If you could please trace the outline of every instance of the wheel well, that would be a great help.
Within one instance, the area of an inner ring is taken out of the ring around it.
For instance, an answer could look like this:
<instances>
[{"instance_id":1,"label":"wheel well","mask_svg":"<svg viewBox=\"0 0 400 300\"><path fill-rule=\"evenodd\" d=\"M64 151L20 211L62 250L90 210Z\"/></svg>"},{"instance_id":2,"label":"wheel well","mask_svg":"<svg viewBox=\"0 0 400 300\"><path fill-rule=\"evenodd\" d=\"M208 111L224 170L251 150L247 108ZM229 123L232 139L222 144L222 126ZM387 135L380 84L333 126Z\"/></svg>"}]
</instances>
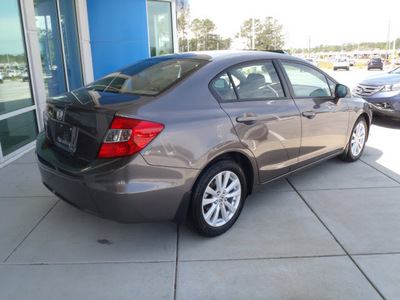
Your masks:
<instances>
[{"instance_id":1,"label":"wheel well","mask_svg":"<svg viewBox=\"0 0 400 300\"><path fill-rule=\"evenodd\" d=\"M212 165L217 162L223 160L232 160L239 164L245 174L247 186L247 194L249 195L252 193L253 187L254 178L253 173L253 168L251 163L249 159L244 155L240 153L236 152L228 152L230 153L225 153L215 158L204 167L202 171L197 178L195 184L192 186L196 186L197 182L202 175L205 171L207 169Z\"/></svg>"},{"instance_id":2,"label":"wheel well","mask_svg":"<svg viewBox=\"0 0 400 300\"><path fill-rule=\"evenodd\" d=\"M370 130L371 122L371 121L367 113L364 113L359 116L362 117L365 119L367 126L368 131L367 140L368 138Z\"/></svg>"}]
</instances>

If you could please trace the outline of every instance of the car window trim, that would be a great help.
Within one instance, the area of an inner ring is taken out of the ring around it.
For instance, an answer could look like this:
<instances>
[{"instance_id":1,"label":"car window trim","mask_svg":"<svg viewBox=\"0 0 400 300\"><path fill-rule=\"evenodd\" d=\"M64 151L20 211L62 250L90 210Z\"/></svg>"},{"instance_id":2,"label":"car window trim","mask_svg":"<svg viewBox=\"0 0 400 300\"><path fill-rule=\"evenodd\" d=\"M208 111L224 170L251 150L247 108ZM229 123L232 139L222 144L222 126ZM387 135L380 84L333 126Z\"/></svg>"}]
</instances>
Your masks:
<instances>
[{"instance_id":1,"label":"car window trim","mask_svg":"<svg viewBox=\"0 0 400 300\"><path fill-rule=\"evenodd\" d=\"M209 84L209 89L210 91L219 103L245 102L256 101L264 101L279 100L292 99L289 92L288 86L286 80L282 76L282 74L279 69L275 59L267 58L268 59L263 59L247 60L247 61L234 64L226 68L213 77ZM243 65L248 65L254 63L254 64L261 63L265 63L270 62L273 64L284 93L284 97L268 98L252 98L240 99L235 85L231 77L231 72L229 72L230 69L237 68ZM224 100L215 89L213 85L218 78L225 73L228 75L230 82L235 90L236 99L228 100Z\"/></svg>"}]
</instances>

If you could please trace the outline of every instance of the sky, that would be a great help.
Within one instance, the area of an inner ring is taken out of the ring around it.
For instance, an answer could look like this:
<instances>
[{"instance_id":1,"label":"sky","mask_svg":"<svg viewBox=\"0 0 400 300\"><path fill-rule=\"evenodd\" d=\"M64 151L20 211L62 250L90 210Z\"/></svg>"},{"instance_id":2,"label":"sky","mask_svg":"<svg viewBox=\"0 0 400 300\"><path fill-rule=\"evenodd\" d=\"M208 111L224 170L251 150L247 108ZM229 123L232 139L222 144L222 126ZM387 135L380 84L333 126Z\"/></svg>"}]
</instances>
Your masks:
<instances>
[{"instance_id":1,"label":"sky","mask_svg":"<svg viewBox=\"0 0 400 300\"><path fill-rule=\"evenodd\" d=\"M20 54L24 52L24 46L22 38L22 33L19 16L19 10L17 1L7 1L1 3L0 16L0 54Z\"/></svg>"},{"instance_id":2,"label":"sky","mask_svg":"<svg viewBox=\"0 0 400 300\"><path fill-rule=\"evenodd\" d=\"M238 32L243 21L253 17L261 19L271 16L284 26L283 30L286 35L285 42L285 49L292 48L308 48L310 42L311 47L321 45L340 45L346 43L379 42L386 42L388 38L389 26L390 21L390 29L389 40L400 38L400 0L376 1L378 2L355 0L330 0L325 1L307 0L275 0L189 0L190 5L191 19L197 18L202 19L208 18L216 24L217 28L216 32L226 38L232 37Z\"/></svg>"}]
</instances>

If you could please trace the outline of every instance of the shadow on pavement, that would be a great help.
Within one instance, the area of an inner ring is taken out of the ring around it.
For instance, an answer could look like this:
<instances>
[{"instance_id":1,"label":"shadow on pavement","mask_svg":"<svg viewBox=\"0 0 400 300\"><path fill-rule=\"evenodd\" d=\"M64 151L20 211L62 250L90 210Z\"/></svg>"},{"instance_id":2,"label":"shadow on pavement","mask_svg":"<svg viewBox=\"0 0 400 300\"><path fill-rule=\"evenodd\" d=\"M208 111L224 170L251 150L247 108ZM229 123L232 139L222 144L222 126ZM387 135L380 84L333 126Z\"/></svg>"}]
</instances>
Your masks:
<instances>
[{"instance_id":1,"label":"shadow on pavement","mask_svg":"<svg viewBox=\"0 0 400 300\"><path fill-rule=\"evenodd\" d=\"M376 115L374 115L372 120L372 124L378 126L393 129L400 129L400 119L395 119L393 118Z\"/></svg>"}]
</instances>

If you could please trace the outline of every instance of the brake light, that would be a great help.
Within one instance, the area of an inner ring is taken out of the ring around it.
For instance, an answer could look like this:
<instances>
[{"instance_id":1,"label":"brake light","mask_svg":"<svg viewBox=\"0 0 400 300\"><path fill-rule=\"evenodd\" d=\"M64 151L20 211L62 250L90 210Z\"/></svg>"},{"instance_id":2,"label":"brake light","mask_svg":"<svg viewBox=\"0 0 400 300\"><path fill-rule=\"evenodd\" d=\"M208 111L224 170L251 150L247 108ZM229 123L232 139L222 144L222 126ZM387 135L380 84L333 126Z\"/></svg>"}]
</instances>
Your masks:
<instances>
[{"instance_id":1,"label":"brake light","mask_svg":"<svg viewBox=\"0 0 400 300\"><path fill-rule=\"evenodd\" d=\"M98 158L112 158L132 155L140 151L150 143L163 129L164 125L148 121L120 117L116 117L108 130L101 146L98 156Z\"/></svg>"}]
</instances>

